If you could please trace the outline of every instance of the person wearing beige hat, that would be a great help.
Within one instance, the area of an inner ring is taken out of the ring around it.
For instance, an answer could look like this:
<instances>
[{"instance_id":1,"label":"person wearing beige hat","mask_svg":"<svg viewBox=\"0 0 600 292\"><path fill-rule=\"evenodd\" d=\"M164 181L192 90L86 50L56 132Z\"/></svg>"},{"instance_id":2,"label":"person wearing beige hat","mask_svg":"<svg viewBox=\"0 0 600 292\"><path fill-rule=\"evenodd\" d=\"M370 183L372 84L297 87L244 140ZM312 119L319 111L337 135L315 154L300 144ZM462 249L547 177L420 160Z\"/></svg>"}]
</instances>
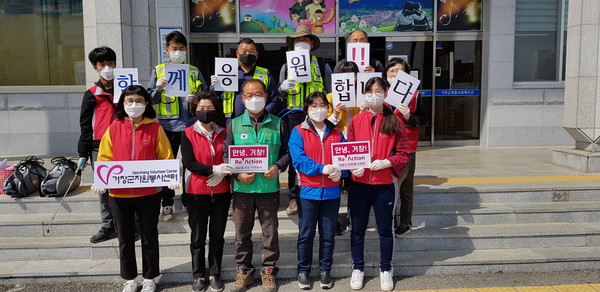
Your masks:
<instances>
[{"instance_id":1,"label":"person wearing beige hat","mask_svg":"<svg viewBox=\"0 0 600 292\"><path fill-rule=\"evenodd\" d=\"M311 51L311 59L310 64L312 80L310 82L300 83L291 78L288 78L287 63L283 65L280 71L280 76L279 95L283 102L287 107L288 111L286 114L289 130L300 124L305 120L307 114L303 111L304 101L309 94L316 91L322 92L326 94L331 92L331 76L332 72L331 67L320 59L316 57L312 53L320 47L320 39L316 35L312 34L309 27L305 25L299 25L293 35L286 37L286 43L289 50L300 50L305 49ZM296 173L294 168L290 165L288 173L288 187L290 191L290 200L289 205L286 211L287 215L295 215L298 211L296 199L300 190L296 182Z\"/></svg>"}]
</instances>

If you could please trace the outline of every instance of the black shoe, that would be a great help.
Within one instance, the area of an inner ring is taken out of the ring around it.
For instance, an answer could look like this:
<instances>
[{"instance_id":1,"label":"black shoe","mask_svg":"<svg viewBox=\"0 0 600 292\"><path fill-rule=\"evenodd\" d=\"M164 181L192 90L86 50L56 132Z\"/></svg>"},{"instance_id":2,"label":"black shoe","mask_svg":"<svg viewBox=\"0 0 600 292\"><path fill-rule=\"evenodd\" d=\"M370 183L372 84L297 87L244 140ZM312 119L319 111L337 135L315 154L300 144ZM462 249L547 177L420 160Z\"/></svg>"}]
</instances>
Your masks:
<instances>
[{"instance_id":1,"label":"black shoe","mask_svg":"<svg viewBox=\"0 0 600 292\"><path fill-rule=\"evenodd\" d=\"M311 287L311 285L309 277L308 272L299 272L298 277L298 284L299 288L305 290L309 290Z\"/></svg>"},{"instance_id":2,"label":"black shoe","mask_svg":"<svg viewBox=\"0 0 600 292\"><path fill-rule=\"evenodd\" d=\"M340 221L337 221L336 232L335 230L335 235L339 235L337 236L343 235L342 225L341 225Z\"/></svg>"},{"instance_id":3,"label":"black shoe","mask_svg":"<svg viewBox=\"0 0 600 292\"><path fill-rule=\"evenodd\" d=\"M330 276L330 271L326 270L322 271L320 271L320 287L323 289L328 289L332 287L332 280Z\"/></svg>"},{"instance_id":4,"label":"black shoe","mask_svg":"<svg viewBox=\"0 0 600 292\"><path fill-rule=\"evenodd\" d=\"M407 235L411 230L411 226L407 224L401 224L395 229L394 233L396 238L401 238Z\"/></svg>"},{"instance_id":5,"label":"black shoe","mask_svg":"<svg viewBox=\"0 0 600 292\"><path fill-rule=\"evenodd\" d=\"M212 291L216 292L223 291L225 287L225 286L219 277L214 277L209 279L210 287Z\"/></svg>"},{"instance_id":6,"label":"black shoe","mask_svg":"<svg viewBox=\"0 0 600 292\"><path fill-rule=\"evenodd\" d=\"M136 232L135 235L135 241L139 241L141 238L141 237L140 233Z\"/></svg>"},{"instance_id":7,"label":"black shoe","mask_svg":"<svg viewBox=\"0 0 600 292\"><path fill-rule=\"evenodd\" d=\"M90 238L90 242L93 243L98 243L113 239L117 237L117 234L114 228L101 228L98 232Z\"/></svg>"},{"instance_id":8,"label":"black shoe","mask_svg":"<svg viewBox=\"0 0 600 292\"><path fill-rule=\"evenodd\" d=\"M205 287L205 279L203 278L196 278L198 279L194 279L194 281L192 285L192 291L195 292L199 292L204 291Z\"/></svg>"}]
</instances>

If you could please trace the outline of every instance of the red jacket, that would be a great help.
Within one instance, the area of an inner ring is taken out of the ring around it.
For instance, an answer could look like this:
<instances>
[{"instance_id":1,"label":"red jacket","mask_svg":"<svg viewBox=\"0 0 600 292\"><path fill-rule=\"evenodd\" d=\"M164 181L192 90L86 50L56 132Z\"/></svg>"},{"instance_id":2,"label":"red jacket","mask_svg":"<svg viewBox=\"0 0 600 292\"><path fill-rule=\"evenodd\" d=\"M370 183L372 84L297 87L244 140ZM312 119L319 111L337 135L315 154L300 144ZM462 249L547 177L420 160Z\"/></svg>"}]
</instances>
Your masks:
<instances>
[{"instance_id":1,"label":"red jacket","mask_svg":"<svg viewBox=\"0 0 600 292\"><path fill-rule=\"evenodd\" d=\"M400 177L403 169L409 158L410 153L406 131L404 124L399 121L400 131L391 135L381 133L380 128L383 117L382 113L374 113L369 111L365 111L353 117L348 127L347 137L349 141L370 141L372 161L387 159L391 162L392 167L375 171L366 168L363 177L352 176L353 180L361 183L377 185L388 184L393 183L392 175Z\"/></svg>"},{"instance_id":2,"label":"red jacket","mask_svg":"<svg viewBox=\"0 0 600 292\"><path fill-rule=\"evenodd\" d=\"M419 127L411 125L404 117L400 111L396 110L394 113L400 121L402 121L406 129L407 135L408 135L409 147L411 151L416 151L418 146L419 136ZM419 98L418 90L414 95L409 104L408 107L410 111L411 115L415 113L417 109L417 98Z\"/></svg>"},{"instance_id":3,"label":"red jacket","mask_svg":"<svg viewBox=\"0 0 600 292\"><path fill-rule=\"evenodd\" d=\"M96 105L94 110L93 123L93 140L101 140L106 130L115 120L115 107L113 104L113 95L109 93L104 91L101 87L97 85L93 85L89 90L93 93L96 100Z\"/></svg>"},{"instance_id":4,"label":"red jacket","mask_svg":"<svg viewBox=\"0 0 600 292\"><path fill-rule=\"evenodd\" d=\"M194 130L195 124L184 130L186 136L190 141L192 145L195 158L197 162L208 165L218 165L223 163L223 147L226 134L226 131L215 124L215 130L213 136L213 140L209 141L207 137ZM206 195L230 192L230 182L228 177L225 177L216 187L210 187L206 184L209 177L195 173L186 172L186 188L185 192L191 194ZM214 149L214 155L211 150L212 146Z\"/></svg>"},{"instance_id":5,"label":"red jacket","mask_svg":"<svg viewBox=\"0 0 600 292\"><path fill-rule=\"evenodd\" d=\"M305 120L304 122L295 127L302 137L304 145L309 146L304 148L304 153L310 158L316 162L323 165L332 164L332 148L331 144L342 142L342 134L339 129L334 128L326 132L326 133L322 142L319 135ZM340 185L340 181L335 182L326 175L321 174L317 175L308 175L300 171L299 170L300 178L299 185L305 187L316 187L318 188L335 186Z\"/></svg>"}]
</instances>

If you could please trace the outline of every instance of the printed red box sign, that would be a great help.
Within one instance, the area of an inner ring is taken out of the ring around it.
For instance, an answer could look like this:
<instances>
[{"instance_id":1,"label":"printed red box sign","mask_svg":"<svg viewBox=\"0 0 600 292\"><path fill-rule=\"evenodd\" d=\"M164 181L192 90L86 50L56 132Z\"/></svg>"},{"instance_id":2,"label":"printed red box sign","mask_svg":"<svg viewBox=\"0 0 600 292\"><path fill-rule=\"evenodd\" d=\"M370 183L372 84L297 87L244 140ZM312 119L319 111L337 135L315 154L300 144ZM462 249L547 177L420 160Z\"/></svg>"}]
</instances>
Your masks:
<instances>
[{"instance_id":1,"label":"printed red box sign","mask_svg":"<svg viewBox=\"0 0 600 292\"><path fill-rule=\"evenodd\" d=\"M255 172L266 172L268 169L268 145L235 145L229 146L229 162L234 168L234 173Z\"/></svg>"},{"instance_id":2,"label":"printed red box sign","mask_svg":"<svg viewBox=\"0 0 600 292\"><path fill-rule=\"evenodd\" d=\"M367 168L371 165L370 143L367 141L361 141L355 142L332 143L332 158L333 162L332 165L341 170L353 169L362 168Z\"/></svg>"}]
</instances>

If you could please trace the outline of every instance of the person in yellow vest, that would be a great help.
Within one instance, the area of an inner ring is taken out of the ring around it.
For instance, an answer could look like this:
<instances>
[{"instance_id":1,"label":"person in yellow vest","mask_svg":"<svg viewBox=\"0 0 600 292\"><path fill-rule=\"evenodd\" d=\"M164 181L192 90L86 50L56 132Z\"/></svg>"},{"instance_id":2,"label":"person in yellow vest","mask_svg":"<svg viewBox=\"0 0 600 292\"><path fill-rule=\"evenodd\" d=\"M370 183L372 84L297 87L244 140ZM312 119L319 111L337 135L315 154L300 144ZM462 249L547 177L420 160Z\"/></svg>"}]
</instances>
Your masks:
<instances>
[{"instance_id":1,"label":"person in yellow vest","mask_svg":"<svg viewBox=\"0 0 600 292\"><path fill-rule=\"evenodd\" d=\"M202 90L207 90L208 88L200 71L195 66L189 65L190 79L190 91L188 96L184 97L166 96L164 89L168 82L165 77L165 64L159 64L153 69L148 88L152 103L156 106L157 116L158 122L164 129L170 143L174 157L177 157L178 152L181 142L181 133L188 127L195 123L195 113L191 111L190 103L196 102L194 94ZM183 34L177 31L174 31L166 35L166 52L169 56L171 63L182 64L186 62L187 44L187 39ZM173 216L173 198L176 193L172 190L164 188L161 194L162 200L162 213L164 222L170 220Z\"/></svg>"},{"instance_id":2,"label":"person in yellow vest","mask_svg":"<svg viewBox=\"0 0 600 292\"><path fill-rule=\"evenodd\" d=\"M306 119L306 113L303 111L304 101L309 94L316 91L327 93L331 92L331 77L332 71L330 66L313 55L312 52L318 49L320 45L320 39L315 35L310 32L310 28L305 25L299 25L293 35L286 38L286 43L289 50L298 50L303 49L310 50L311 54L310 69L311 67L312 82L298 83L294 79L288 78L287 63L283 65L280 71L280 76L279 95L286 105L289 111L286 115L286 119L288 124L288 128L291 129L300 124ZM295 215L298 211L296 199L300 191L300 189L296 182L296 173L291 164L288 173L288 187L290 191L290 199L288 207L286 211L287 215Z\"/></svg>"},{"instance_id":3,"label":"person in yellow vest","mask_svg":"<svg viewBox=\"0 0 600 292\"><path fill-rule=\"evenodd\" d=\"M277 90L277 86L267 68L256 66L259 53L255 42L249 38L242 38L238 43L236 54L239 62L238 77L238 92L215 92L218 97L223 101L223 111L227 119L232 119L243 114L245 109L241 94L242 85L246 80L253 79L258 79L262 81L267 88L268 95L265 110L272 114L277 114L277 104L278 100ZM210 90L214 92L214 85L218 82L216 76L212 74Z\"/></svg>"}]
</instances>

